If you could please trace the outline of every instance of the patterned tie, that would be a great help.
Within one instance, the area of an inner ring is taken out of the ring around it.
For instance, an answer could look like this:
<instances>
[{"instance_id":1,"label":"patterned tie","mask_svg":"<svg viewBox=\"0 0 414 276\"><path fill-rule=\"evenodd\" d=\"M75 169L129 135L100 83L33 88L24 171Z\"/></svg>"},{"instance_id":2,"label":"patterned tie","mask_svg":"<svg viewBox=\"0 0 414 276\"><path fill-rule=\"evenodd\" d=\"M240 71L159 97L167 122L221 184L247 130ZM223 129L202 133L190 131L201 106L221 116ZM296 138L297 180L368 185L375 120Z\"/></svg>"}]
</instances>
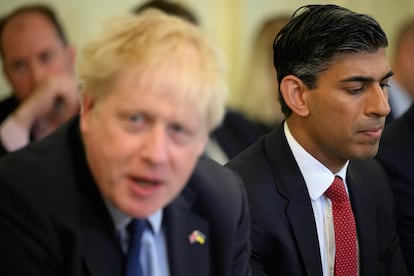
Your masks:
<instances>
[{"instance_id":1,"label":"patterned tie","mask_svg":"<svg viewBox=\"0 0 414 276\"><path fill-rule=\"evenodd\" d=\"M141 238L145 228L145 220L139 219L133 219L127 228L130 234L128 251L126 261L126 271L125 276L143 276L140 260Z\"/></svg>"},{"instance_id":2,"label":"patterned tie","mask_svg":"<svg viewBox=\"0 0 414 276\"><path fill-rule=\"evenodd\" d=\"M350 202L344 186L344 184L341 178L336 175L334 181L325 193L325 194L331 201L334 224L335 242L335 276L356 276L358 271L357 250L357 241L355 221Z\"/></svg>"}]
</instances>

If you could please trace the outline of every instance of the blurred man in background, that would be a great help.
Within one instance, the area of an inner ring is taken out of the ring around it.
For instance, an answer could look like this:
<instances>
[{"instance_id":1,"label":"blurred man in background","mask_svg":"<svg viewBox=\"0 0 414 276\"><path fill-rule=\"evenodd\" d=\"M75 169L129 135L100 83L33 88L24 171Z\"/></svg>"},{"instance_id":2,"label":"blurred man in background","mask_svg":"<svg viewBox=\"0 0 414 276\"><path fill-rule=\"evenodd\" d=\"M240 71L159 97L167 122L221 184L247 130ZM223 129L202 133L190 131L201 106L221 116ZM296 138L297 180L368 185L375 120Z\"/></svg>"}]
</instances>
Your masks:
<instances>
[{"instance_id":1,"label":"blurred man in background","mask_svg":"<svg viewBox=\"0 0 414 276\"><path fill-rule=\"evenodd\" d=\"M43 138L79 111L78 84L75 77L74 68L75 53L73 48L69 45L62 26L53 10L49 7L44 5L31 5L21 7L2 18L0 22L0 52L3 63L4 74L12 89L11 96L0 102L0 155L16 150L26 145L32 140Z\"/></svg>"},{"instance_id":2,"label":"blurred man in background","mask_svg":"<svg viewBox=\"0 0 414 276\"><path fill-rule=\"evenodd\" d=\"M414 96L414 18L406 21L400 28L396 38L394 55L393 59L392 68L394 74L389 83L388 91L389 97L389 103L391 108L391 112L387 117L387 123L388 123L401 116L406 111L407 111L411 104Z\"/></svg>"}]
</instances>

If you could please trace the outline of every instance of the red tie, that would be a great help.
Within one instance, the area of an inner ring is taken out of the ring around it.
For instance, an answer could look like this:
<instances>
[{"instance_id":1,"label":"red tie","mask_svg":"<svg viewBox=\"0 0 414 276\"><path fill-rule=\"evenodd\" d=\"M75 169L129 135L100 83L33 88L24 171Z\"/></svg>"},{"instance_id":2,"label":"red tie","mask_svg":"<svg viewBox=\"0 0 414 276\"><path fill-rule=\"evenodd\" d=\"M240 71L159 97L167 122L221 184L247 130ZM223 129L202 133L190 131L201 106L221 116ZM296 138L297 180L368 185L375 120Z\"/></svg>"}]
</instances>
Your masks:
<instances>
[{"instance_id":1,"label":"red tie","mask_svg":"<svg viewBox=\"0 0 414 276\"><path fill-rule=\"evenodd\" d=\"M356 276L358 271L357 256L357 242L356 229L354 217L349 199L345 189L344 184L341 178L336 175L334 181L325 193L325 194L331 201L334 224L335 242L335 276Z\"/></svg>"}]
</instances>

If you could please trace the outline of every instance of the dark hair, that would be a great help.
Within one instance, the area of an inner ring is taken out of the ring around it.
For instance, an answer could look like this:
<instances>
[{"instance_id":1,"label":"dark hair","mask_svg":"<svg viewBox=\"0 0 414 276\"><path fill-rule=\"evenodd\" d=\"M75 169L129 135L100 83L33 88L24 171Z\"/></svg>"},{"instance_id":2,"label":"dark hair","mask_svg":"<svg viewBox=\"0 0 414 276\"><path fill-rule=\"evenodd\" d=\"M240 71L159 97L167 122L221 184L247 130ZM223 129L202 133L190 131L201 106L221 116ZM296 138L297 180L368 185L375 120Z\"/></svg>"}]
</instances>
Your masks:
<instances>
[{"instance_id":1,"label":"dark hair","mask_svg":"<svg viewBox=\"0 0 414 276\"><path fill-rule=\"evenodd\" d=\"M3 34L4 29L9 21L19 15L26 13L37 13L42 15L48 19L52 24L55 28L58 36L65 45L67 45L68 41L63 29L62 25L58 19L57 15L55 13L52 8L46 5L42 4L34 4L32 5L26 5L19 8L13 11L0 19L0 53L1 57L4 57L3 49L1 43L1 38Z\"/></svg>"},{"instance_id":2,"label":"dark hair","mask_svg":"<svg viewBox=\"0 0 414 276\"><path fill-rule=\"evenodd\" d=\"M133 12L137 14L140 13L145 10L150 8L154 8L162 11L170 15L178 16L179 17L195 25L199 24L198 20L194 14L188 9L181 5L177 3L170 2L159 0L151 0L139 6L134 9Z\"/></svg>"},{"instance_id":3,"label":"dark hair","mask_svg":"<svg viewBox=\"0 0 414 276\"><path fill-rule=\"evenodd\" d=\"M332 60L337 56L344 53L373 52L381 48L387 47L388 43L386 35L377 21L369 15L360 14L336 5L306 5L296 10L288 24L284 26L277 35L273 44L274 58L273 62L277 72L277 76L279 83L279 90L282 79L288 75L294 75L300 79L308 88L312 89L317 86L317 80L320 73L328 68ZM289 116L292 112L284 101L279 91L279 98L281 102L282 110L285 115Z\"/></svg>"}]
</instances>

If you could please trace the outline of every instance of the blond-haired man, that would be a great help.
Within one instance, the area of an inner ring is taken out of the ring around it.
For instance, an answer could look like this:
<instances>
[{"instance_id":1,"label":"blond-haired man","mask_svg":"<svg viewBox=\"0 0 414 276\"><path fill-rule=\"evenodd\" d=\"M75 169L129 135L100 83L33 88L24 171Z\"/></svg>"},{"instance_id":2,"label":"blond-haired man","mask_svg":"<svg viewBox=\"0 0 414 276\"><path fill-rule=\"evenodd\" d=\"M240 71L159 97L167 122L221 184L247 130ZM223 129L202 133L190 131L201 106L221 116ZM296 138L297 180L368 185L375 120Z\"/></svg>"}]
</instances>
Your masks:
<instances>
[{"instance_id":1,"label":"blond-haired man","mask_svg":"<svg viewBox=\"0 0 414 276\"><path fill-rule=\"evenodd\" d=\"M80 116L46 139L18 153L5 156L0 165L0 244L2 248L0 274L9 275L93 275L100 276L129 275L129 255L134 249L130 242L137 236L129 230L130 223L139 220L145 223L139 253L132 263L139 265L144 275L248 275L249 244L248 239L249 221L244 191L240 182L230 170L202 157L209 133L220 121L223 115L226 89L221 58L218 51L198 28L180 19L149 10L141 16L133 15L113 20L104 33L84 49L80 67L80 75L83 82L82 107Z\"/></svg>"}]
</instances>

